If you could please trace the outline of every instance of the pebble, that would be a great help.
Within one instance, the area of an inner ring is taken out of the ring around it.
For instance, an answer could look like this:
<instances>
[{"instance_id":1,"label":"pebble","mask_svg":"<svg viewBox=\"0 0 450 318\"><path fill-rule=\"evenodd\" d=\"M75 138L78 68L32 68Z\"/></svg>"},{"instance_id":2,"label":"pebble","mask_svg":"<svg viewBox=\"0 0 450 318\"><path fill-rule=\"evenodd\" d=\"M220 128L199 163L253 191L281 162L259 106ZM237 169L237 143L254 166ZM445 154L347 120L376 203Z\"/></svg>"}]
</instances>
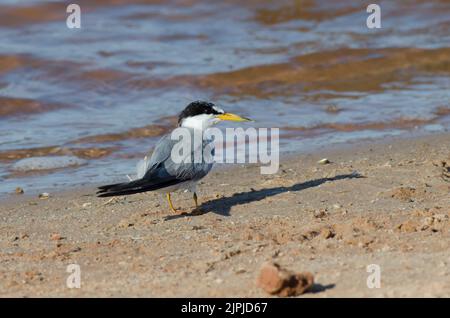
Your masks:
<instances>
[{"instance_id":1,"label":"pebble","mask_svg":"<svg viewBox=\"0 0 450 318\"><path fill-rule=\"evenodd\" d=\"M19 187L18 186L15 190L15 193L18 194L23 194L24 192L23 188Z\"/></svg>"},{"instance_id":2,"label":"pebble","mask_svg":"<svg viewBox=\"0 0 450 318\"><path fill-rule=\"evenodd\" d=\"M334 235L334 234L330 229L326 228L325 228L321 230L320 234L324 239L328 239L333 237Z\"/></svg>"},{"instance_id":3,"label":"pebble","mask_svg":"<svg viewBox=\"0 0 450 318\"><path fill-rule=\"evenodd\" d=\"M314 217L317 218L326 218L324 217L328 216L328 212L327 209L322 209L318 210L315 210L314 213Z\"/></svg>"},{"instance_id":4,"label":"pebble","mask_svg":"<svg viewBox=\"0 0 450 318\"><path fill-rule=\"evenodd\" d=\"M45 192L44 193L40 193L38 197L41 199L48 199L50 196L50 194Z\"/></svg>"},{"instance_id":5,"label":"pebble","mask_svg":"<svg viewBox=\"0 0 450 318\"><path fill-rule=\"evenodd\" d=\"M50 235L50 239L53 241L57 241L62 240L62 236L58 233L54 233Z\"/></svg>"},{"instance_id":6,"label":"pebble","mask_svg":"<svg viewBox=\"0 0 450 318\"><path fill-rule=\"evenodd\" d=\"M331 163L329 159L325 158L324 158L320 160L319 159L318 164L320 164L324 165L329 164Z\"/></svg>"},{"instance_id":7,"label":"pebble","mask_svg":"<svg viewBox=\"0 0 450 318\"><path fill-rule=\"evenodd\" d=\"M126 228L135 226L134 225L134 223L130 222L127 220L121 220L118 224L117 226L121 228ZM171 230L167 230L168 233Z\"/></svg>"},{"instance_id":8,"label":"pebble","mask_svg":"<svg viewBox=\"0 0 450 318\"><path fill-rule=\"evenodd\" d=\"M257 285L271 295L277 295L283 297L300 295L308 291L313 285L314 281L314 277L310 272L300 273L295 273L282 268L276 263L265 263L261 269L257 281Z\"/></svg>"}]
</instances>

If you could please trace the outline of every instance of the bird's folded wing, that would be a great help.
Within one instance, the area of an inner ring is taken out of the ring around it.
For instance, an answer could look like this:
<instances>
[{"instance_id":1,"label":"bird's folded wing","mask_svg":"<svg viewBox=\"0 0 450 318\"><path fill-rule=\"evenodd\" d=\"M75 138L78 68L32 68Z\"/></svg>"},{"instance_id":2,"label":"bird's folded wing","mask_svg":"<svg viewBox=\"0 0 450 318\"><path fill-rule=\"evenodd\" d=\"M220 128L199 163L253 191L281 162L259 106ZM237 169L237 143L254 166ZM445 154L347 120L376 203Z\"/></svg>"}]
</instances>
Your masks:
<instances>
[{"instance_id":1,"label":"bird's folded wing","mask_svg":"<svg viewBox=\"0 0 450 318\"><path fill-rule=\"evenodd\" d=\"M186 158L182 158L181 162L174 162L171 157L172 147L179 141L170 139L170 135L166 135L159 141L154 150L148 166L148 170L142 178L134 181L110 185L99 187L98 195L102 197L131 194L157 190L182 183L188 181L201 179L208 174L212 167L212 163L201 162L197 163L193 162L194 155L192 154L196 151L202 151L203 145L197 149L187 153Z\"/></svg>"}]
</instances>

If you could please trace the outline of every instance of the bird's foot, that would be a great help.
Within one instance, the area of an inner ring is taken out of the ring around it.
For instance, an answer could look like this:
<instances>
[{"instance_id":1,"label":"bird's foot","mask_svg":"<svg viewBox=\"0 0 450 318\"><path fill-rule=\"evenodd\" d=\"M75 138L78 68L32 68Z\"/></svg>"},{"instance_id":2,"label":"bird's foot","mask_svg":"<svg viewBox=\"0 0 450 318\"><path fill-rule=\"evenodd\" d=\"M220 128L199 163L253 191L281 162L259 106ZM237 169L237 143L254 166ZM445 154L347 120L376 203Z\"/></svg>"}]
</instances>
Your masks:
<instances>
[{"instance_id":1,"label":"bird's foot","mask_svg":"<svg viewBox=\"0 0 450 318\"><path fill-rule=\"evenodd\" d=\"M176 208L172 209L171 210L174 215L184 215L188 214L188 212L180 209L174 209Z\"/></svg>"}]
</instances>

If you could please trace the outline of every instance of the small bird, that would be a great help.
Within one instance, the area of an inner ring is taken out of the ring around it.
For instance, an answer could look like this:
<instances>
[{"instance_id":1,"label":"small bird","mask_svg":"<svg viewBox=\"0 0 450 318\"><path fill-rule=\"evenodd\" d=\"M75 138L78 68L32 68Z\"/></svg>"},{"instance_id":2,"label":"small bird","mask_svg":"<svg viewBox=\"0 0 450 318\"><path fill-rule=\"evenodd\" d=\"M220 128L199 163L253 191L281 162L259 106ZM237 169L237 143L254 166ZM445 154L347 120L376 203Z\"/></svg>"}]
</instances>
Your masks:
<instances>
[{"instance_id":1,"label":"small bird","mask_svg":"<svg viewBox=\"0 0 450 318\"><path fill-rule=\"evenodd\" d=\"M100 197L106 197L127 195L151 191L156 191L165 193L171 210L175 213L177 213L171 201L171 192L179 190L188 190L193 193L193 198L197 210L198 206L196 188L197 182L206 176L210 171L213 165L213 162L206 160L202 156L200 162L193 160L173 160L172 155L172 149L179 140L172 140L170 132L162 137L156 145L150 159L144 161L144 166L138 169L138 179L129 182L107 185L99 187L97 194ZM192 147L190 152L185 155L194 158L197 151L203 152L208 145L211 149L211 153L214 154L214 146L212 140L204 137L204 132L209 128L221 121L228 121L243 122L252 120L231 113L227 113L212 103L203 101L196 101L191 103L179 114L178 123L178 127L186 128L190 132L191 136L201 133L202 143L196 147L202 149L196 149Z\"/></svg>"}]
</instances>

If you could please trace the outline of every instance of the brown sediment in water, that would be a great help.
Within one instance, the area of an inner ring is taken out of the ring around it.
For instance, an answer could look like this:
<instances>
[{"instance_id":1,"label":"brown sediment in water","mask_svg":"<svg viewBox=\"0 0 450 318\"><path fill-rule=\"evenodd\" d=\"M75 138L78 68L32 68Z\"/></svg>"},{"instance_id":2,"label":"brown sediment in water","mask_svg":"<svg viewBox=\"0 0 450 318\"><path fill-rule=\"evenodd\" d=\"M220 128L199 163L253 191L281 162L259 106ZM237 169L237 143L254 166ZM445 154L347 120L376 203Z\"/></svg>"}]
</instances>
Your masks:
<instances>
[{"instance_id":1,"label":"brown sediment in water","mask_svg":"<svg viewBox=\"0 0 450 318\"><path fill-rule=\"evenodd\" d=\"M203 18L205 13L201 11L196 12L192 12L192 11L187 14L179 13L175 11L168 11L166 12L145 12L133 13L128 15L122 18L126 21L140 20L157 19L164 20L168 22L173 22L190 21ZM177 7L182 6L189 6L189 1L183 2L177 2Z\"/></svg>"},{"instance_id":2,"label":"brown sediment in water","mask_svg":"<svg viewBox=\"0 0 450 318\"><path fill-rule=\"evenodd\" d=\"M205 34L196 34L194 35L186 33L175 33L177 34L172 34L162 35L155 38L156 41L165 42L177 41L186 40L207 40L208 36Z\"/></svg>"},{"instance_id":3,"label":"brown sediment in water","mask_svg":"<svg viewBox=\"0 0 450 318\"><path fill-rule=\"evenodd\" d=\"M38 81L42 80L53 81L69 80L73 73L74 72L80 72L81 68L89 66L87 64L66 60L59 59L57 60L47 59L30 54L18 54L16 55L0 55L0 76L4 76L14 72L20 75L22 74L19 72L26 72L28 79Z\"/></svg>"},{"instance_id":4,"label":"brown sediment in water","mask_svg":"<svg viewBox=\"0 0 450 318\"><path fill-rule=\"evenodd\" d=\"M127 87L131 86L129 83L135 75L130 73L125 72L113 69L95 69L93 70L88 70L74 71L66 77L69 83L74 83L84 89L95 90L108 90L115 91L119 90L123 87ZM62 76L66 76L63 73Z\"/></svg>"},{"instance_id":5,"label":"brown sediment in water","mask_svg":"<svg viewBox=\"0 0 450 318\"><path fill-rule=\"evenodd\" d=\"M307 136L315 136L332 131L341 132L353 132L366 130L383 131L383 130L396 129L406 130L435 122L442 117L450 115L450 108L444 107L440 107L433 113L437 116L428 119L404 118L395 119L391 121L385 122L345 123L326 123L308 127L301 127L290 126L282 128L284 138L289 138L291 134L288 132L300 132ZM85 159L96 159L108 156L119 149L118 147L90 147L51 146L34 148L7 150L0 152L0 161L7 162L32 157L44 156L73 155ZM77 139L70 142L67 144L99 144L134 139L150 137L158 137L168 132L176 124L176 117L171 116L160 119L166 122L166 125L151 125L131 129L125 132L90 136ZM136 154L130 154L130 158L134 158ZM291 136L297 136L297 134Z\"/></svg>"},{"instance_id":6,"label":"brown sediment in water","mask_svg":"<svg viewBox=\"0 0 450 318\"><path fill-rule=\"evenodd\" d=\"M263 8L257 9L254 18L258 22L265 25L270 25L289 22L295 20L302 20L318 22L361 11L361 7L356 6L351 7L349 2L346 7L333 6L333 4L321 8L317 5L317 1L309 0L304 0L302 1L285 2L281 5L277 5L272 8Z\"/></svg>"},{"instance_id":7,"label":"brown sediment in water","mask_svg":"<svg viewBox=\"0 0 450 318\"><path fill-rule=\"evenodd\" d=\"M254 20L264 25L272 25L276 24L287 23L291 21L300 20L316 22L321 22L327 20L331 20L343 16L354 14L359 14L365 18L367 5L361 5L356 1L328 1L306 0L299 0L295 1L278 1L270 3L259 1L246 1L246 5L254 9L255 13ZM448 0L437 0L429 1L435 5L421 6L424 2L423 0L411 0L407 1L398 1L395 7L391 8L384 14L390 18L399 16L403 16L419 7L422 15L428 15L432 17L434 13L438 12L448 5ZM233 1L237 3L242 3L242 1ZM442 6L438 6L439 2Z\"/></svg>"},{"instance_id":8,"label":"brown sediment in water","mask_svg":"<svg viewBox=\"0 0 450 318\"><path fill-rule=\"evenodd\" d=\"M142 138L147 137L155 137L163 135L164 133L168 131L168 127L156 125L151 125L144 127L134 128L122 133L115 133L99 135L90 136L81 138L75 141L75 143L102 143L120 141L128 139Z\"/></svg>"},{"instance_id":9,"label":"brown sediment in water","mask_svg":"<svg viewBox=\"0 0 450 318\"><path fill-rule=\"evenodd\" d=\"M434 112L437 116L442 117L446 117L444 116L450 115L450 107L448 106L440 106L440 108L439 106L435 112Z\"/></svg>"},{"instance_id":10,"label":"brown sediment in water","mask_svg":"<svg viewBox=\"0 0 450 318\"><path fill-rule=\"evenodd\" d=\"M60 19L65 22L66 4L50 3L43 3L29 6L14 6L0 5L0 26L9 27L17 27L23 25L52 21Z\"/></svg>"},{"instance_id":11,"label":"brown sediment in water","mask_svg":"<svg viewBox=\"0 0 450 318\"><path fill-rule=\"evenodd\" d=\"M403 118L395 119L391 121L381 122L350 123L324 123L309 127L299 127L289 126L281 129L288 132L291 131L301 132L308 136L315 136L332 131L341 132L354 132L366 130L381 131L395 129L405 130L414 129L415 127L434 123L441 117L440 115L429 119ZM286 134L282 136L286 138ZM290 135L289 132L287 138Z\"/></svg>"},{"instance_id":12,"label":"brown sediment in water","mask_svg":"<svg viewBox=\"0 0 450 318\"><path fill-rule=\"evenodd\" d=\"M20 98L4 97L0 96L0 117L3 117L17 115L24 115L34 113L39 113L53 110L58 109L64 106L60 104L47 103L36 100Z\"/></svg>"},{"instance_id":13,"label":"brown sediment in water","mask_svg":"<svg viewBox=\"0 0 450 318\"><path fill-rule=\"evenodd\" d=\"M48 147L41 147L0 151L0 161L12 161L30 157L43 156L70 155L74 155L81 158L88 159L95 159L107 156L118 149L117 147L82 147L60 146L50 146ZM155 125L151 125L144 127L134 128L122 133L107 134L90 136L77 139L66 144L97 144L120 141L130 139L149 137L155 137L160 136L169 130L169 126Z\"/></svg>"},{"instance_id":14,"label":"brown sediment in water","mask_svg":"<svg viewBox=\"0 0 450 318\"><path fill-rule=\"evenodd\" d=\"M316 126L308 129L327 129L344 132L348 132L366 130L375 130L398 129L408 129L413 128L417 126L433 122L433 120L411 119L399 119L394 121L386 122L364 123L345 123L347 124L329 123Z\"/></svg>"},{"instance_id":15,"label":"brown sediment in water","mask_svg":"<svg viewBox=\"0 0 450 318\"><path fill-rule=\"evenodd\" d=\"M133 78L134 74L112 69L90 69L90 65L86 63L81 63L68 60L59 60L55 61L28 54L20 54L18 55L0 55L0 76L5 75L10 72L17 71L17 74L26 70L32 70L33 74L28 74L29 78L36 81L46 81L53 82L57 81L59 85L63 82L69 85L78 85L84 87L89 87L90 89L101 88L105 85L114 84L118 82L125 83ZM0 109L0 116L2 115Z\"/></svg>"},{"instance_id":16,"label":"brown sediment in water","mask_svg":"<svg viewBox=\"0 0 450 318\"><path fill-rule=\"evenodd\" d=\"M91 136L80 138L71 143L103 143L120 141L129 139L133 139L151 137L156 137L161 136L169 131L176 124L176 119L174 116L162 118L158 121L164 124L154 124L143 127L133 128L124 132L118 133L114 133L98 135Z\"/></svg>"},{"instance_id":17,"label":"brown sediment in water","mask_svg":"<svg viewBox=\"0 0 450 318\"><path fill-rule=\"evenodd\" d=\"M15 6L9 5L0 5L0 26L7 27L19 27L39 23L43 23L60 20L64 23L68 15L66 9L69 3L53 3L47 2L45 3L39 3L28 5ZM116 5L139 4L153 4L164 3L164 0L98 0L94 1L90 0L78 0L76 3L82 8L82 12L85 13L99 8Z\"/></svg>"},{"instance_id":18,"label":"brown sediment in water","mask_svg":"<svg viewBox=\"0 0 450 318\"><path fill-rule=\"evenodd\" d=\"M410 83L413 77L426 73L441 74L450 74L450 48L429 49L396 48L371 50L367 49L351 49L345 48L331 51L317 52L296 57L285 63L248 67L234 71L201 76L194 80L195 85L201 88L213 90L218 94L227 94L235 96L253 96L261 98L276 96L297 96L301 91L306 92L324 90L339 92L356 91L367 92L382 91L386 89L384 85L391 82L401 81L406 84Z\"/></svg>"},{"instance_id":19,"label":"brown sediment in water","mask_svg":"<svg viewBox=\"0 0 450 318\"><path fill-rule=\"evenodd\" d=\"M0 161L6 162L18 160L26 158L35 157L49 156L72 155L85 159L95 159L107 156L117 149L117 147L90 147L82 148L70 147L50 146L48 147L42 147L19 149L0 151Z\"/></svg>"},{"instance_id":20,"label":"brown sediment in water","mask_svg":"<svg viewBox=\"0 0 450 318\"><path fill-rule=\"evenodd\" d=\"M176 125L176 116L168 116L158 119L161 124L155 125L150 125L143 127L133 128L124 132L108 134L97 135L80 138L66 143L66 146L54 146L18 149L0 151L0 161L12 161L30 157L45 156L68 155L73 155L85 159L96 159L110 155L114 151L118 150L118 146L104 147L86 147L72 146L70 145L89 144L98 144L149 137L156 137L161 136Z\"/></svg>"},{"instance_id":21,"label":"brown sediment in water","mask_svg":"<svg viewBox=\"0 0 450 318\"><path fill-rule=\"evenodd\" d=\"M22 59L20 56L14 55L0 55L0 75L3 75L23 65Z\"/></svg>"},{"instance_id":22,"label":"brown sediment in water","mask_svg":"<svg viewBox=\"0 0 450 318\"><path fill-rule=\"evenodd\" d=\"M113 85L132 90L163 89L174 87L184 87L188 89L202 89L213 92L217 95L226 94L237 97L252 96L260 98L267 98L279 96L296 96L301 92L306 93L311 92L324 98L347 92L374 92L387 90L386 84L397 82L407 85L412 83L414 77L424 74L442 75L450 75L450 48L430 49L395 48L370 50L366 49L342 49L319 52L298 56L285 63L253 66L232 71L205 75L184 75L165 78L141 76L128 72L110 69L79 70L88 66L70 62L68 67L66 61L56 63L27 56L14 57L6 56L0 57L0 73L24 66L45 72L37 78L57 80L64 78L69 83L73 83L94 89L99 86ZM152 67L153 63L134 63L129 61L128 65L136 67Z\"/></svg>"},{"instance_id":23,"label":"brown sediment in water","mask_svg":"<svg viewBox=\"0 0 450 318\"><path fill-rule=\"evenodd\" d=\"M236 97L253 96L260 98L267 98L279 96L296 96L301 92L305 93L312 92L324 98L330 95L348 92L374 92L387 90L386 84L395 82L399 82L405 85L411 84L414 77L424 74L442 75L450 75L450 48L430 49L397 48L381 49L352 49L345 48L336 50L317 52L298 56L284 63L259 65L240 69L233 71L201 75L184 75L165 78L146 77L127 72L111 69L79 70L83 65L71 65L76 67L67 67L67 62L54 64L39 59L35 60L31 57L17 61L9 57L14 62L12 67L26 65L45 72L45 77L58 79L65 78L68 83L80 84L94 89L98 86L120 83L120 87L134 90L157 89L165 89L173 87L184 87L188 89L201 89L212 91L216 94L228 94ZM129 66L152 68L154 63L145 63L128 61ZM0 75L2 71L2 61L0 57ZM323 94L319 91L329 91Z\"/></svg>"},{"instance_id":24,"label":"brown sediment in water","mask_svg":"<svg viewBox=\"0 0 450 318\"><path fill-rule=\"evenodd\" d=\"M132 75L125 72L123 72L111 69L98 69L96 70L91 70L81 73L81 77L80 75L79 81L83 82L86 80L93 81L110 82L127 79Z\"/></svg>"}]
</instances>

